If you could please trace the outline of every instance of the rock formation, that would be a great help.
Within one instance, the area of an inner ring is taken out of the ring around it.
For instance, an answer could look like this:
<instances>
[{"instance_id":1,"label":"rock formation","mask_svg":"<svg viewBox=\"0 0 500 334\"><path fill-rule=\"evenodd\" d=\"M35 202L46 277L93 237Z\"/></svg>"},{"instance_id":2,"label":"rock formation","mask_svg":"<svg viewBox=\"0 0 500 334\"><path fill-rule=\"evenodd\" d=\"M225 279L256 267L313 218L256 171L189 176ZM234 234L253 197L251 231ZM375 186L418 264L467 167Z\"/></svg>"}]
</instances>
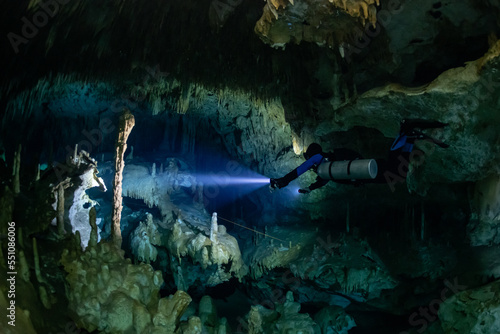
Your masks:
<instances>
[{"instance_id":1,"label":"rock formation","mask_svg":"<svg viewBox=\"0 0 500 334\"><path fill-rule=\"evenodd\" d=\"M113 191L114 195L113 200L113 209L112 216L113 226L112 233L115 243L120 247L122 241L120 224L122 207L122 181L123 177L122 175L125 164L124 163L124 156L127 146L127 139L135 124L135 119L131 112L127 108L120 117L120 121L117 140L116 141L115 164L115 177L113 183Z\"/></svg>"}]
</instances>

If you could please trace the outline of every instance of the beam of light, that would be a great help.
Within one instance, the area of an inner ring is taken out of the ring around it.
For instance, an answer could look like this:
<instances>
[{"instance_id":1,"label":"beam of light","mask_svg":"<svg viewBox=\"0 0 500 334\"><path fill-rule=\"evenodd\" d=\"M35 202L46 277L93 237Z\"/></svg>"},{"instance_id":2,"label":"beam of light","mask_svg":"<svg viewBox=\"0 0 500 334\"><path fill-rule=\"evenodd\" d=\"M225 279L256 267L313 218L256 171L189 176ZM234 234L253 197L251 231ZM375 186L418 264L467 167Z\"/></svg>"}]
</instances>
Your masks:
<instances>
[{"instance_id":1,"label":"beam of light","mask_svg":"<svg viewBox=\"0 0 500 334\"><path fill-rule=\"evenodd\" d=\"M269 184L271 179L264 177L250 178L248 177L234 177L230 178L228 183L231 184Z\"/></svg>"},{"instance_id":2,"label":"beam of light","mask_svg":"<svg viewBox=\"0 0 500 334\"><path fill-rule=\"evenodd\" d=\"M270 179L244 166L239 164L228 167L228 163L222 171L215 170L204 173L195 173L196 182L202 184L205 203L210 203L215 206L213 209L222 207L234 203L236 200L241 198L270 185Z\"/></svg>"},{"instance_id":3,"label":"beam of light","mask_svg":"<svg viewBox=\"0 0 500 334\"><path fill-rule=\"evenodd\" d=\"M211 172L206 174L194 174L197 181L203 183L204 186L217 186L224 187L232 185L259 185L259 187L265 184L270 184L270 178L266 177L254 172L255 176L232 176L228 173L222 172L215 173Z\"/></svg>"}]
</instances>

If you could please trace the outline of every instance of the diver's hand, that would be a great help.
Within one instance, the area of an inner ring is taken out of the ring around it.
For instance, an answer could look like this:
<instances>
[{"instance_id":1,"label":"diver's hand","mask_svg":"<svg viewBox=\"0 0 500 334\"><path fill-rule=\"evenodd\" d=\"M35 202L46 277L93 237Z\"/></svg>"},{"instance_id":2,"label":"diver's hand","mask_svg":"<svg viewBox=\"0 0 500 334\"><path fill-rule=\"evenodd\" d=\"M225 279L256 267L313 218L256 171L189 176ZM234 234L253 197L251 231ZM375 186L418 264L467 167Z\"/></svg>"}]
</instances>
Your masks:
<instances>
[{"instance_id":1,"label":"diver's hand","mask_svg":"<svg viewBox=\"0 0 500 334\"><path fill-rule=\"evenodd\" d=\"M308 186L307 188L301 189L298 190L299 193L303 194L307 194L311 192L310 188Z\"/></svg>"},{"instance_id":2,"label":"diver's hand","mask_svg":"<svg viewBox=\"0 0 500 334\"><path fill-rule=\"evenodd\" d=\"M270 179L270 187L273 189L279 188L280 189L287 186L289 182L288 182L283 178L275 179L271 178L273 179Z\"/></svg>"}]
</instances>

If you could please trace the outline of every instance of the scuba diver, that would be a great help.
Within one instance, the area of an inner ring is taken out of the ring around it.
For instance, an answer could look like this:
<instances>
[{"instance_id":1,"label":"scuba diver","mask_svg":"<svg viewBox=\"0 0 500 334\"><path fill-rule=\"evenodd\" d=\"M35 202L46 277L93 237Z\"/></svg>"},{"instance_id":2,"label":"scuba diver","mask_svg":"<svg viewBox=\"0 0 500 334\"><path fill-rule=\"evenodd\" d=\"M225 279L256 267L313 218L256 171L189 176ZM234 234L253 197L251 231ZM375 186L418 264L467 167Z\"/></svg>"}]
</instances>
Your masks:
<instances>
[{"instance_id":1,"label":"scuba diver","mask_svg":"<svg viewBox=\"0 0 500 334\"><path fill-rule=\"evenodd\" d=\"M323 152L321 146L316 143L310 144L304 154L306 161L283 177L277 179L271 178L270 183L271 189L286 187L289 183L307 171L311 169L318 174L316 181L305 189L299 189L299 193L306 194L325 185L331 180L337 183L353 185L357 186L366 183L391 183L391 179L403 182L407 176L401 177L401 162L409 163L415 140L427 140L443 148L450 146L421 132L420 130L432 128L444 128L447 124L442 122L417 119L403 119L400 124L400 130L390 149L388 159L365 159L357 152L344 148L336 149L332 152ZM340 164L334 165L335 162L344 162Z\"/></svg>"}]
</instances>

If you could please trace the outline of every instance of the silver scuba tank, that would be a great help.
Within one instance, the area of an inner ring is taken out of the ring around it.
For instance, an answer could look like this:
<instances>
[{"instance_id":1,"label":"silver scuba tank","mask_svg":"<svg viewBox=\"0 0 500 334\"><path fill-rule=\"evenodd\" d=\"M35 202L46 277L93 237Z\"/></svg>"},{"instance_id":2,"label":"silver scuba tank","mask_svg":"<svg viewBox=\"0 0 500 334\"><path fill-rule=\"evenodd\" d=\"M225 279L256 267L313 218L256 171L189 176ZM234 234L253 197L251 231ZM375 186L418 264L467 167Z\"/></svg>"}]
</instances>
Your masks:
<instances>
[{"instance_id":1,"label":"silver scuba tank","mask_svg":"<svg viewBox=\"0 0 500 334\"><path fill-rule=\"evenodd\" d=\"M335 161L327 161L322 163L318 166L317 173L320 178L327 180L354 180L373 179L377 176L378 170L377 162L373 159L359 159L355 160Z\"/></svg>"}]
</instances>

